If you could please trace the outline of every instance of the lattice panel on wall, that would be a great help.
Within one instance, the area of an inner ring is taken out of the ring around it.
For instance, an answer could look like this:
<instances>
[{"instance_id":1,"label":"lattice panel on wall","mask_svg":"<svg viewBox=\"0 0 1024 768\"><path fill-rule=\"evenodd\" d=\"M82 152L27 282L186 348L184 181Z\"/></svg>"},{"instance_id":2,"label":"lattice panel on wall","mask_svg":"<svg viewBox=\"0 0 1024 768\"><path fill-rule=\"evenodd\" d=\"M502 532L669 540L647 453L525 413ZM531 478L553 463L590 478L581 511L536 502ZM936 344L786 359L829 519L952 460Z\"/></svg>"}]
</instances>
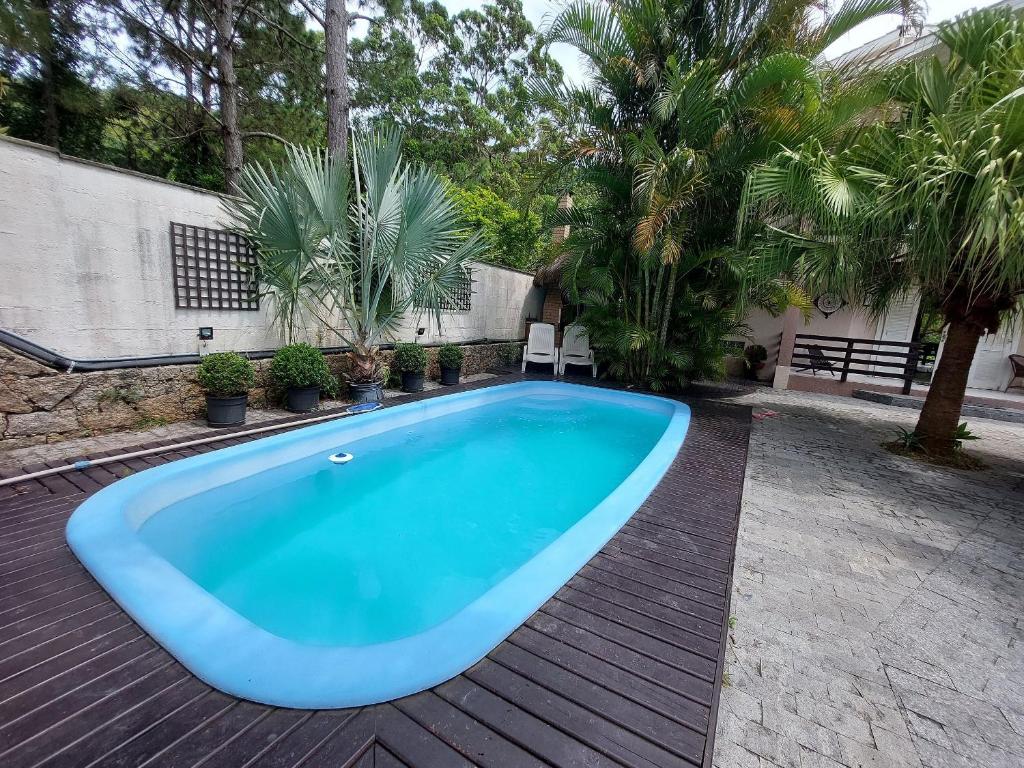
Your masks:
<instances>
[{"instance_id":1,"label":"lattice panel on wall","mask_svg":"<svg viewBox=\"0 0 1024 768\"><path fill-rule=\"evenodd\" d=\"M188 309L239 310L259 310L258 282L256 278L256 257L249 244L243 237L228 231L171 222L170 233L174 273L175 307Z\"/></svg>"},{"instance_id":2,"label":"lattice panel on wall","mask_svg":"<svg viewBox=\"0 0 1024 768\"><path fill-rule=\"evenodd\" d=\"M458 288L453 293L450 299L442 299L441 306L441 311L452 312L466 312L470 311L472 303L472 273L470 270L466 281Z\"/></svg>"}]
</instances>

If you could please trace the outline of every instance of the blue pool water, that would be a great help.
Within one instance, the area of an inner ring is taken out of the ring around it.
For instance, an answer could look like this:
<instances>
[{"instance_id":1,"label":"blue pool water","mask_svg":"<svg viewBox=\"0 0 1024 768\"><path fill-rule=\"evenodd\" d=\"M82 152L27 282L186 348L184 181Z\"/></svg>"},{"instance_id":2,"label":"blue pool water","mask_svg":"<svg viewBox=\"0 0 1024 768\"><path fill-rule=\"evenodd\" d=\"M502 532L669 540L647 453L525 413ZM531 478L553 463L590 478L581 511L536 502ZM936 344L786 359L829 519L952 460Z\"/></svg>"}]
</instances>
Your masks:
<instances>
[{"instance_id":1,"label":"blue pool water","mask_svg":"<svg viewBox=\"0 0 1024 768\"><path fill-rule=\"evenodd\" d=\"M551 543L608 495L640 463L665 431L670 412L625 408L615 403L554 395L532 395L450 414L337 446L355 458L344 466L330 463L326 455L291 462L181 500L146 521L138 531L141 539L196 583L255 624L284 638L319 645L361 645L384 642L419 633L449 618Z\"/></svg>"},{"instance_id":2,"label":"blue pool water","mask_svg":"<svg viewBox=\"0 0 1024 768\"><path fill-rule=\"evenodd\" d=\"M177 461L124 478L87 499L68 520L67 541L79 559L130 615L195 675L230 694L277 706L312 708L360 706L411 694L449 679L474 664L540 607L616 533L659 482L683 443L690 419L687 406L660 398L556 382L522 382L443 396L307 427ZM348 464L332 464L331 455L353 454Z\"/></svg>"}]
</instances>

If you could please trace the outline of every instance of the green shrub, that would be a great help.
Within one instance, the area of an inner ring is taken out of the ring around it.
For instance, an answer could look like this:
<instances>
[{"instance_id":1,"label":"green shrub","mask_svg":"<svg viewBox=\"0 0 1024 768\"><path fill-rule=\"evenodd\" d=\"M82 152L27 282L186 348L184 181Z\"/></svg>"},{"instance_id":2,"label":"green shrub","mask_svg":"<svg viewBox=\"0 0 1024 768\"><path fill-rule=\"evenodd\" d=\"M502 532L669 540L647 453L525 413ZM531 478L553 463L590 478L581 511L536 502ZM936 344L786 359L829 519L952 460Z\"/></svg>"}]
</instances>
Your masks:
<instances>
[{"instance_id":1,"label":"green shrub","mask_svg":"<svg viewBox=\"0 0 1024 768\"><path fill-rule=\"evenodd\" d=\"M214 397L235 397L246 393L255 385L255 371L250 361L235 352L219 352L204 356L199 364L196 375L199 383L208 394Z\"/></svg>"},{"instance_id":2,"label":"green shrub","mask_svg":"<svg viewBox=\"0 0 1024 768\"><path fill-rule=\"evenodd\" d=\"M509 343L498 347L497 354L499 360L502 365L510 365L521 362L522 358L522 345L519 343Z\"/></svg>"},{"instance_id":3,"label":"green shrub","mask_svg":"<svg viewBox=\"0 0 1024 768\"><path fill-rule=\"evenodd\" d=\"M450 369L461 368L464 361L464 352L462 348L455 344L445 344L440 347L438 354L438 360L439 366Z\"/></svg>"},{"instance_id":4,"label":"green shrub","mask_svg":"<svg viewBox=\"0 0 1024 768\"><path fill-rule=\"evenodd\" d=\"M767 361L767 351L765 347L761 345L754 344L745 348L744 352L744 356L749 364L753 365L757 363L761 363Z\"/></svg>"},{"instance_id":5,"label":"green shrub","mask_svg":"<svg viewBox=\"0 0 1024 768\"><path fill-rule=\"evenodd\" d=\"M329 396L337 392L337 381L328 368L325 358L320 350L305 343L298 343L283 347L275 354L270 366L270 376L277 386L284 389L318 386Z\"/></svg>"},{"instance_id":6,"label":"green shrub","mask_svg":"<svg viewBox=\"0 0 1024 768\"><path fill-rule=\"evenodd\" d=\"M393 363L393 367L403 373L423 373L427 365L427 354L425 349L421 346L415 343L397 343L395 346L395 353Z\"/></svg>"}]
</instances>

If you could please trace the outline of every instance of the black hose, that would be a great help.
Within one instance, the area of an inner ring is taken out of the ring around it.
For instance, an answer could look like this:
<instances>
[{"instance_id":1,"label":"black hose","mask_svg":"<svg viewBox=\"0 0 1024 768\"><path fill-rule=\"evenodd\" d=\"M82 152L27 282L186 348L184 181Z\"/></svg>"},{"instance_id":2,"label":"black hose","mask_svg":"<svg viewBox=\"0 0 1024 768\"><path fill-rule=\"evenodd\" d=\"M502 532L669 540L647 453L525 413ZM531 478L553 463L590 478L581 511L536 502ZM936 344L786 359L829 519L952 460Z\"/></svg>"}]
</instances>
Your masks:
<instances>
[{"instance_id":1,"label":"black hose","mask_svg":"<svg viewBox=\"0 0 1024 768\"><path fill-rule=\"evenodd\" d=\"M198 354L182 354L73 360L9 331L0 329L0 342L39 363L64 372L86 372L177 365L197 364L202 357ZM238 353L251 360L267 359L273 357L277 350L261 350ZM460 343L460 347L492 343L521 343L521 340L493 340L483 338ZM325 354L338 354L348 352L352 348L345 346L319 348ZM381 349L393 348L394 344L382 344ZM435 343L422 345L426 347L441 346Z\"/></svg>"}]
</instances>

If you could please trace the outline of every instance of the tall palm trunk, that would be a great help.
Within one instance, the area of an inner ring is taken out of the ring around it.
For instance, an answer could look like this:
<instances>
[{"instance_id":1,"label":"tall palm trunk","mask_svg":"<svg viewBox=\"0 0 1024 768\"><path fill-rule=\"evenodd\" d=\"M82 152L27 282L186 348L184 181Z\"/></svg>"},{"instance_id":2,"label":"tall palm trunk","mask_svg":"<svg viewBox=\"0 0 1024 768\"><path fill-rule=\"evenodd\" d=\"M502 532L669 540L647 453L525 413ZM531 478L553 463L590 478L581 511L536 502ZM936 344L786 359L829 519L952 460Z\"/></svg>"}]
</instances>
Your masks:
<instances>
[{"instance_id":1,"label":"tall palm trunk","mask_svg":"<svg viewBox=\"0 0 1024 768\"><path fill-rule=\"evenodd\" d=\"M946 456L952 454L954 437L958 424L967 386L969 372L982 332L979 326L969 321L959 319L951 321L942 353L935 371L916 429L924 449L933 455Z\"/></svg>"}]
</instances>

